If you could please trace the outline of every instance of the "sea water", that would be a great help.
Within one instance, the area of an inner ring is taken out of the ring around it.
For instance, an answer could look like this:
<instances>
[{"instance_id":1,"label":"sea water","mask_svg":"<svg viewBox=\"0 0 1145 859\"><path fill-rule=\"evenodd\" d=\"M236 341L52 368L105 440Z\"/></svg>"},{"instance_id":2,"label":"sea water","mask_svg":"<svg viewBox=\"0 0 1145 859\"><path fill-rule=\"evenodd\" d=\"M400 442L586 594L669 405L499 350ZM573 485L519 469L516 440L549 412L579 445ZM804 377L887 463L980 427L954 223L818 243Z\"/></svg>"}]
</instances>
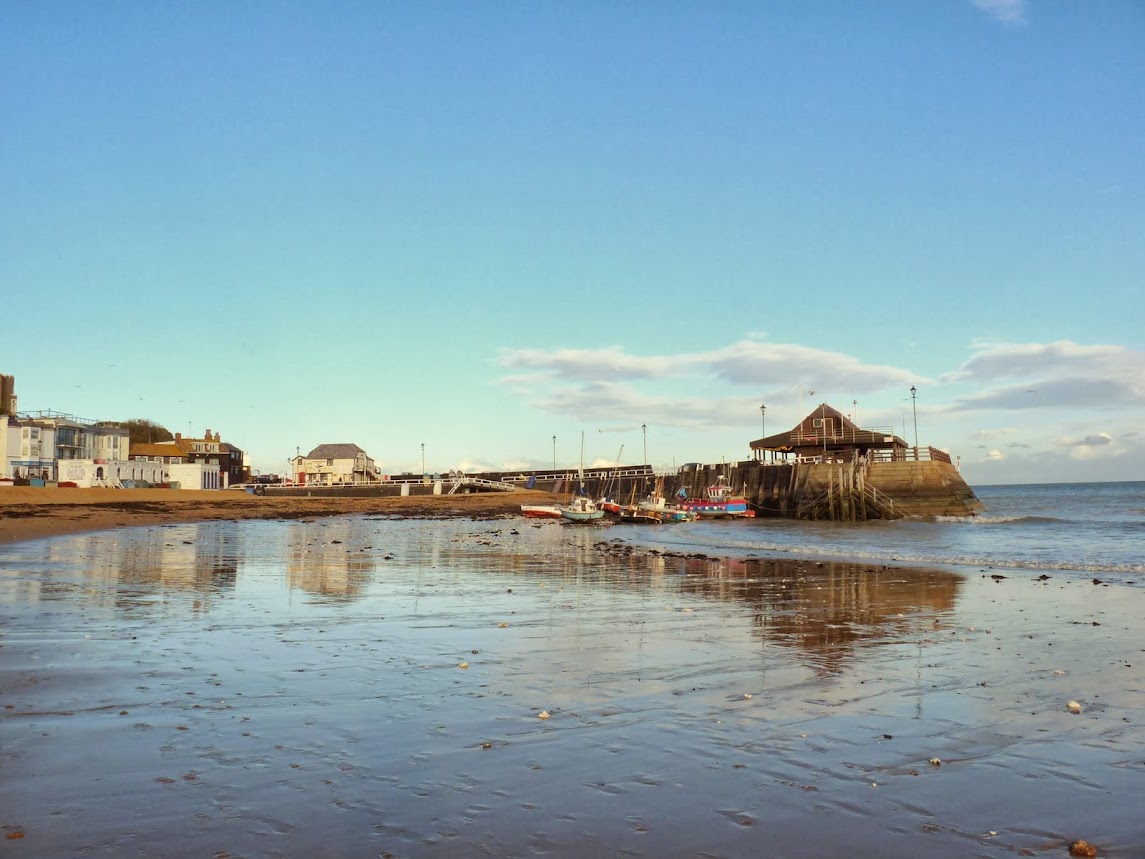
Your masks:
<instances>
[{"instance_id":1,"label":"sea water","mask_svg":"<svg viewBox=\"0 0 1145 859\"><path fill-rule=\"evenodd\" d=\"M674 551L746 556L865 560L869 562L923 564L957 568L1029 569L1085 576L1145 573L1145 482L1130 482L977 486L974 491L986 509L976 516L846 523L797 521L784 519L727 520L640 532L629 528L621 536L628 542Z\"/></svg>"},{"instance_id":2,"label":"sea water","mask_svg":"<svg viewBox=\"0 0 1145 859\"><path fill-rule=\"evenodd\" d=\"M644 527L354 516L282 521L223 521L129 528L0 546L0 842L36 856L540 856L726 857L876 855L884 859L1064 854L1070 839L1085 836L1109 856L1145 856L1145 831L1139 809L1145 727L1140 538L1145 484L980 488L987 510L975 519L838 524L759 520ZM1051 576L979 573L975 565L1055 570Z\"/></svg>"}]
</instances>

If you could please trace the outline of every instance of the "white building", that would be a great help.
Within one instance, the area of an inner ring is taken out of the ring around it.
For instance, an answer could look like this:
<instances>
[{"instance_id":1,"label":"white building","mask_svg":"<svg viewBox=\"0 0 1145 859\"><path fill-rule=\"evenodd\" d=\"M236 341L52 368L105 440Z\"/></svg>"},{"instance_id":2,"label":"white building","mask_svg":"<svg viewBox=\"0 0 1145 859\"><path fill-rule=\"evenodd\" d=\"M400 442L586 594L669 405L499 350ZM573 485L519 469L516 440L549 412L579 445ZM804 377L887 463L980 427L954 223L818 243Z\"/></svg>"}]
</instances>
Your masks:
<instances>
[{"instance_id":1,"label":"white building","mask_svg":"<svg viewBox=\"0 0 1145 859\"><path fill-rule=\"evenodd\" d=\"M298 456L291 460L293 476L297 483L308 485L326 485L371 482L380 480L374 461L357 444L320 444L304 457Z\"/></svg>"}]
</instances>

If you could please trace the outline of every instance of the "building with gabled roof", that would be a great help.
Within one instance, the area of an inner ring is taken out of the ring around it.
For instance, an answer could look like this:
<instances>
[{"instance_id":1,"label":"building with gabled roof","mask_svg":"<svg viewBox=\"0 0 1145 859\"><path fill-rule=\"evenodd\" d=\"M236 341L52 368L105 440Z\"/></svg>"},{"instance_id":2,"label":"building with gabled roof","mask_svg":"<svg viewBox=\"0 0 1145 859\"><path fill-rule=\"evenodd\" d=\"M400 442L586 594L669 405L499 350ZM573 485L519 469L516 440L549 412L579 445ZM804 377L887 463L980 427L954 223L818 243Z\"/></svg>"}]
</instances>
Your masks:
<instances>
[{"instance_id":1,"label":"building with gabled roof","mask_svg":"<svg viewBox=\"0 0 1145 859\"><path fill-rule=\"evenodd\" d=\"M351 443L320 444L304 456L300 455L291 460L293 473L297 483L308 485L325 485L375 482L381 479L374 462L359 445Z\"/></svg>"},{"instance_id":2,"label":"building with gabled roof","mask_svg":"<svg viewBox=\"0 0 1145 859\"><path fill-rule=\"evenodd\" d=\"M203 488L226 488L232 485L246 482L246 474L243 463L242 451L234 446L222 441L219 433L207 429L202 438L186 438L176 432L172 440L155 443L135 443L130 446L130 459L160 462L170 465L208 465L217 468L216 485ZM189 474L194 470L179 469L180 474L185 471Z\"/></svg>"},{"instance_id":3,"label":"building with gabled roof","mask_svg":"<svg viewBox=\"0 0 1145 859\"><path fill-rule=\"evenodd\" d=\"M861 428L840 412L823 402L792 429L750 442L750 447L758 460L830 461L849 462L856 458L865 457L872 451L882 452L888 459L903 459L908 448L908 444L889 427Z\"/></svg>"}]
</instances>

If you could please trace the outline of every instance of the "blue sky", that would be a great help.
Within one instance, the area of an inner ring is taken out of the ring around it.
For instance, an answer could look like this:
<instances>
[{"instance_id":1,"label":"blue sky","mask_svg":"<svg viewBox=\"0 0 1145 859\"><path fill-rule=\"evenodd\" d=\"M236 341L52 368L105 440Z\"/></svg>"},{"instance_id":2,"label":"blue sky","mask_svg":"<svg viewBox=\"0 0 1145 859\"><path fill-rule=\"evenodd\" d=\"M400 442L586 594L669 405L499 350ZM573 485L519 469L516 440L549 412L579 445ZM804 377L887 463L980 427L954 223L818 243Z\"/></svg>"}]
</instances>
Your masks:
<instances>
[{"instance_id":1,"label":"blue sky","mask_svg":"<svg viewBox=\"0 0 1145 859\"><path fill-rule=\"evenodd\" d=\"M871 426L915 437L910 387L917 387L918 442L950 450L970 484L1145 478L1145 6L1138 2L905 1L899 2L554 3L3 3L0 18L0 372L15 374L21 410L52 409L94 419L145 417L194 436L209 427L250 452L257 470L283 472L288 457L322 443L357 442L389 472L434 469L551 467L576 464L583 431L586 462L650 461L659 466L744 458L757 436L789 428L823 400Z\"/></svg>"}]
</instances>

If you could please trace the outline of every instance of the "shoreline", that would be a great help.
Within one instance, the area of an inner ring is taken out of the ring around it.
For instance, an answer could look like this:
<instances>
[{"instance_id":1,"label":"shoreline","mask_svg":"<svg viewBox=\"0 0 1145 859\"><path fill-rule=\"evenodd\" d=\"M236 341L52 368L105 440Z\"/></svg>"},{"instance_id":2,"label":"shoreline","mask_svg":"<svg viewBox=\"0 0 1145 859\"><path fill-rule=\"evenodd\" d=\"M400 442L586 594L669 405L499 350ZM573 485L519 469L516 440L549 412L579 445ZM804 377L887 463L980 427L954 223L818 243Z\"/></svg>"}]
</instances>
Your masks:
<instances>
[{"instance_id":1,"label":"shoreline","mask_svg":"<svg viewBox=\"0 0 1145 859\"><path fill-rule=\"evenodd\" d=\"M462 518L489 519L518 514L521 504L551 501L551 494L530 489L507 492L367 498L317 498L258 496L242 491L204 491L157 489L69 489L30 487L8 487L0 490L0 545L58 536L142 526L221 520L281 519L343 515L391 515L408 518Z\"/></svg>"}]
</instances>

